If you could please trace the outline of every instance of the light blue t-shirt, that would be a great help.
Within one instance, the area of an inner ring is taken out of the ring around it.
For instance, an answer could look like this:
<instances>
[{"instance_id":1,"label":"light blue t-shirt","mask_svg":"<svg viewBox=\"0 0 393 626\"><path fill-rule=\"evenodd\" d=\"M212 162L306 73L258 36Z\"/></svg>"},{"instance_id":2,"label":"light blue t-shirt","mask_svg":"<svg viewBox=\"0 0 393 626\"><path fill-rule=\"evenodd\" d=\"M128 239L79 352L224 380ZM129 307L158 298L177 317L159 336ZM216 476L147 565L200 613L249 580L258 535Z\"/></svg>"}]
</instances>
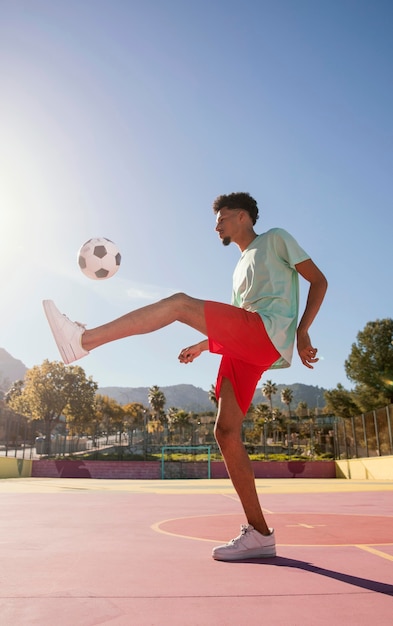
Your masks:
<instances>
[{"instance_id":1,"label":"light blue t-shirt","mask_svg":"<svg viewBox=\"0 0 393 626\"><path fill-rule=\"evenodd\" d=\"M257 236L243 252L234 271L233 282L232 304L250 311L256 312L261 316L268 334L273 344L281 356L271 367L271 369L289 367L291 363L296 333L299 307L299 280L295 265L310 258L289 233L282 228L274 228Z\"/></svg>"}]
</instances>

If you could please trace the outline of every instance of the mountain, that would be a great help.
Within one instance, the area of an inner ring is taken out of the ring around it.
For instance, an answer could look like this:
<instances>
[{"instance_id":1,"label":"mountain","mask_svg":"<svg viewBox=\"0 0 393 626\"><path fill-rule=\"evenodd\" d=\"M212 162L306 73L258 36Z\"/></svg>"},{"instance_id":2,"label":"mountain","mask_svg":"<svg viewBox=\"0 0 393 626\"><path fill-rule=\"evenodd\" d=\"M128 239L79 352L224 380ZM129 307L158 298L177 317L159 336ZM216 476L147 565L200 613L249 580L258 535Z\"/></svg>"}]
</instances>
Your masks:
<instances>
[{"instance_id":1,"label":"mountain","mask_svg":"<svg viewBox=\"0 0 393 626\"><path fill-rule=\"evenodd\" d=\"M209 399L209 395L207 391L189 384L181 384L172 386L160 387L166 399L165 408L176 407L188 411L197 413L214 411L216 409ZM300 402L306 402L309 408L323 408L325 405L324 392L326 389L316 386L306 385L297 383L291 385L277 384L277 393L272 398L273 407L277 407L284 411L287 407L281 401L280 397L282 389L287 387L291 389L293 393L293 400L291 404L291 410L294 411ZM98 389L98 393L112 398L121 404L133 402L138 402L148 407L148 401L149 387L143 387L134 388L130 387L102 387ZM254 395L253 404L268 403L268 401L262 394L260 385Z\"/></svg>"},{"instance_id":2,"label":"mountain","mask_svg":"<svg viewBox=\"0 0 393 626\"><path fill-rule=\"evenodd\" d=\"M199 413L215 411L215 407L209 399L209 392L189 384L180 384L160 388L166 399L165 408L176 407L191 412ZM306 402L309 408L325 407L324 393L326 389L320 387L297 383L291 385L277 384L277 392L272 398L272 405L285 411L287 407L281 403L280 397L282 389L289 387L293 393L293 401L291 405L291 411L295 410L299 402ZM27 369L21 361L14 358L4 349L0 347L0 391L6 392L15 381L24 379ZM98 393L109 396L121 404L126 404L132 402L138 402L147 407L148 401L149 387L99 387ZM252 404L268 403L267 399L261 394L261 383L255 393Z\"/></svg>"},{"instance_id":3,"label":"mountain","mask_svg":"<svg viewBox=\"0 0 393 626\"><path fill-rule=\"evenodd\" d=\"M324 396L324 392L328 390L321 387L297 383L289 385L281 384L277 384L277 393L272 398L273 407L277 407L283 410L287 408L281 401L281 391L286 388L292 389L293 399L291 405L291 411L294 411L300 402L305 402L309 408L323 408L326 404ZM253 402L254 404L263 403L268 403L268 399L263 396L261 391L261 387L259 386L254 396Z\"/></svg>"},{"instance_id":4,"label":"mountain","mask_svg":"<svg viewBox=\"0 0 393 626\"><path fill-rule=\"evenodd\" d=\"M166 400L165 408L174 407L188 411L197 413L214 411L215 407L209 399L207 391L189 384L181 384L159 388L164 393ZM149 387L143 387L131 388L127 387L103 387L98 389L98 393L112 398L121 404L126 404L132 402L138 402L147 407L149 405L148 401Z\"/></svg>"},{"instance_id":5,"label":"mountain","mask_svg":"<svg viewBox=\"0 0 393 626\"><path fill-rule=\"evenodd\" d=\"M11 356L4 348L0 348L0 390L7 391L16 380L23 380L27 370L26 366L20 361Z\"/></svg>"}]
</instances>

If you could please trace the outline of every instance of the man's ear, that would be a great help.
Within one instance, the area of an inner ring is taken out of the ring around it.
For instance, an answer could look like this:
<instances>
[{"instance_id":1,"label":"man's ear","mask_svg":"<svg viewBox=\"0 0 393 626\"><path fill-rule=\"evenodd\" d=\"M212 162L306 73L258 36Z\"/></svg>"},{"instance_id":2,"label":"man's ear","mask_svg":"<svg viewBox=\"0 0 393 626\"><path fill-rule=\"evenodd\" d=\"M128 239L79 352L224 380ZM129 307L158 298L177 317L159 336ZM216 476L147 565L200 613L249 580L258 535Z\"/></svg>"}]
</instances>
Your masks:
<instances>
[{"instance_id":1,"label":"man's ear","mask_svg":"<svg viewBox=\"0 0 393 626\"><path fill-rule=\"evenodd\" d=\"M250 221L252 225L252 220L250 215L247 210L241 209L240 208L239 217L240 221L244 222L245 221Z\"/></svg>"}]
</instances>

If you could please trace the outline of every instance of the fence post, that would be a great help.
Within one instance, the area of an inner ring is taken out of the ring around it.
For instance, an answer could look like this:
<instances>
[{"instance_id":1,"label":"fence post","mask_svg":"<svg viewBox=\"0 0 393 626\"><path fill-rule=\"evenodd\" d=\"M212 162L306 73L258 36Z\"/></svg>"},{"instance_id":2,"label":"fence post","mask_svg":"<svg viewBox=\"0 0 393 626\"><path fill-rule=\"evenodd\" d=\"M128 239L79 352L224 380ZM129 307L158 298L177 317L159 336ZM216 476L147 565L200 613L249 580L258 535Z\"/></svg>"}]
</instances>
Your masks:
<instances>
[{"instance_id":1,"label":"fence post","mask_svg":"<svg viewBox=\"0 0 393 626\"><path fill-rule=\"evenodd\" d=\"M381 456L380 444L378 428L376 412L375 410L373 411L374 427L375 431L377 448L378 456Z\"/></svg>"},{"instance_id":2,"label":"fence post","mask_svg":"<svg viewBox=\"0 0 393 626\"><path fill-rule=\"evenodd\" d=\"M349 458L348 453L348 444L346 426L346 418L343 418L342 421L343 425L344 437L344 442L346 459L348 459Z\"/></svg>"},{"instance_id":3,"label":"fence post","mask_svg":"<svg viewBox=\"0 0 393 626\"><path fill-rule=\"evenodd\" d=\"M267 424L265 420L263 426L264 445L264 457L266 461L267 459Z\"/></svg>"},{"instance_id":4,"label":"fence post","mask_svg":"<svg viewBox=\"0 0 393 626\"><path fill-rule=\"evenodd\" d=\"M355 420L354 416L351 417L352 427L352 434L354 442L355 452L355 457L358 458L358 452L357 441L355 425Z\"/></svg>"},{"instance_id":5,"label":"fence post","mask_svg":"<svg viewBox=\"0 0 393 626\"><path fill-rule=\"evenodd\" d=\"M362 417L362 421L364 437L365 444L366 450L366 454L368 458L369 456L369 452L367 435L365 421L365 415L363 414L360 416Z\"/></svg>"},{"instance_id":6,"label":"fence post","mask_svg":"<svg viewBox=\"0 0 393 626\"><path fill-rule=\"evenodd\" d=\"M288 453L288 457L291 458L291 434L290 421L288 421L287 426L287 443Z\"/></svg>"},{"instance_id":7,"label":"fence post","mask_svg":"<svg viewBox=\"0 0 393 626\"><path fill-rule=\"evenodd\" d=\"M336 418L333 424L334 442L334 459L340 459L340 446L339 442L338 423L337 418Z\"/></svg>"},{"instance_id":8,"label":"fence post","mask_svg":"<svg viewBox=\"0 0 393 626\"><path fill-rule=\"evenodd\" d=\"M24 426L23 443L23 448L22 457L24 460L25 456L26 442L26 438L27 432L26 434L27 428L27 421L28 420L24 419Z\"/></svg>"},{"instance_id":9,"label":"fence post","mask_svg":"<svg viewBox=\"0 0 393 626\"><path fill-rule=\"evenodd\" d=\"M6 420L5 439L5 454L6 458L8 456L9 438L9 417L7 416Z\"/></svg>"},{"instance_id":10,"label":"fence post","mask_svg":"<svg viewBox=\"0 0 393 626\"><path fill-rule=\"evenodd\" d=\"M392 434L392 430L391 426L389 410L389 406L386 406L386 413L388 429L389 440L390 454L393 454L393 447Z\"/></svg>"},{"instance_id":11,"label":"fence post","mask_svg":"<svg viewBox=\"0 0 393 626\"><path fill-rule=\"evenodd\" d=\"M17 454L18 442L19 438L20 424L21 417L22 416L18 415L17 422L17 426L15 436L14 448L15 447L14 457L17 458Z\"/></svg>"},{"instance_id":12,"label":"fence post","mask_svg":"<svg viewBox=\"0 0 393 626\"><path fill-rule=\"evenodd\" d=\"M313 419L312 417L309 422L310 430L310 454L311 458L314 458L315 447L315 443L314 438L315 436Z\"/></svg>"}]
</instances>

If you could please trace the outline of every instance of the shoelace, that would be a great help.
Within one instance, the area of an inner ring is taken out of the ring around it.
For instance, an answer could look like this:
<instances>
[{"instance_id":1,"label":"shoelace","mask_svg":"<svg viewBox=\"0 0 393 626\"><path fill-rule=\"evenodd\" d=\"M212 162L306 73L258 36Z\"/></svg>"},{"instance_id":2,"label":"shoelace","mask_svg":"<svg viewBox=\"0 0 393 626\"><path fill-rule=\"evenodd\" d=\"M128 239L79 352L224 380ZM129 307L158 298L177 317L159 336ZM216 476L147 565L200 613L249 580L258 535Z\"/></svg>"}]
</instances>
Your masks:
<instances>
[{"instance_id":1,"label":"shoelace","mask_svg":"<svg viewBox=\"0 0 393 626\"><path fill-rule=\"evenodd\" d=\"M246 534L249 530L249 525L247 525L243 524L242 526L241 524L241 531L240 535L233 539L230 543L232 545L234 545L242 539Z\"/></svg>"},{"instance_id":2,"label":"shoelace","mask_svg":"<svg viewBox=\"0 0 393 626\"><path fill-rule=\"evenodd\" d=\"M63 314L63 318L64 316L66 320L74 324L75 324L81 328L84 328L82 329L86 330L86 324L81 323L77 321L74 321L74 322L68 318L65 314Z\"/></svg>"}]
</instances>

